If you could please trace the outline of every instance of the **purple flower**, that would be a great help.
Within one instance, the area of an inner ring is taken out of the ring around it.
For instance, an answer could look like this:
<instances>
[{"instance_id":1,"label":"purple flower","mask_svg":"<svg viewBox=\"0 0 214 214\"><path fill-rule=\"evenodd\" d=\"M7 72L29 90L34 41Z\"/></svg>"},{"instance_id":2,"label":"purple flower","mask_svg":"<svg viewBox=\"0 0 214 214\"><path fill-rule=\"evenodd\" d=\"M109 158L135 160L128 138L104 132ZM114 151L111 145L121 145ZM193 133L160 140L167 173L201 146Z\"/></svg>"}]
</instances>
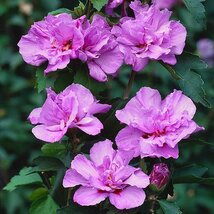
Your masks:
<instances>
[{"instance_id":1,"label":"purple flower","mask_svg":"<svg viewBox=\"0 0 214 214\"><path fill-rule=\"evenodd\" d=\"M97 113L103 113L108 111L112 106L105 104L99 104L97 100L93 96L89 90L82 86L78 84L73 84L68 86L65 90L57 95L56 93L49 88L47 91L47 98L45 102L42 107L34 109L29 116L29 119L32 124L36 125L32 130L32 131L36 138L48 142L55 142L60 140L66 133L68 129L77 128L90 135L95 135L99 134L103 126L101 122L95 117L93 115Z\"/></svg>"},{"instance_id":2,"label":"purple flower","mask_svg":"<svg viewBox=\"0 0 214 214\"><path fill-rule=\"evenodd\" d=\"M69 63L71 59L77 58L77 52L81 46L82 47L84 43L84 39L79 27L81 22L82 18L76 20L72 20L72 17L68 14L63 13L57 16L49 15L42 21L36 22L31 28L27 35L23 36L22 37L18 44L22 56L25 61L29 64L37 66L47 61L48 61L48 66L44 72L47 73L61 69L65 68Z\"/></svg>"},{"instance_id":3,"label":"purple flower","mask_svg":"<svg viewBox=\"0 0 214 214\"><path fill-rule=\"evenodd\" d=\"M98 15L94 15L91 25L87 19L85 23L84 22L83 29L84 41L84 45L79 52L79 57L82 61L87 62L89 68L90 74L93 78L99 81L107 81L107 75L116 75L118 70L123 62L123 56L119 49L118 44L113 36L110 31L110 27L107 23L104 17Z\"/></svg>"},{"instance_id":4,"label":"purple flower","mask_svg":"<svg viewBox=\"0 0 214 214\"><path fill-rule=\"evenodd\" d=\"M185 45L186 34L186 30L184 26L177 21L170 21L171 12L166 9L165 10L161 10L154 5L150 6L146 5L142 5L140 1L136 0L129 5L135 13L135 19L124 17L119 25L113 27L112 32L117 38L121 52L124 54L124 59L126 64L132 65L133 71L140 71L145 67L149 60L161 60L165 63L171 64L172 65L176 64L176 59L175 55L180 55L182 52Z\"/></svg>"},{"instance_id":5,"label":"purple flower","mask_svg":"<svg viewBox=\"0 0 214 214\"><path fill-rule=\"evenodd\" d=\"M210 39L206 38L202 39L200 39L197 43L197 47L200 57L205 60L208 64L208 65L212 67L213 65L214 67L214 41Z\"/></svg>"},{"instance_id":6,"label":"purple flower","mask_svg":"<svg viewBox=\"0 0 214 214\"><path fill-rule=\"evenodd\" d=\"M140 206L142 205L145 199L145 194L143 189L149 185L149 176L148 176L138 168L133 167L128 164L132 158L132 153L128 152L115 151L112 147L112 142L106 139L105 141L97 143L91 148L90 153L90 161L83 155L77 155L71 163L71 168L67 170L66 174L63 181L63 185L65 188L72 187L79 185L82 185L75 193L73 199L74 201L83 206L88 206L97 204L103 201L109 196L110 203L114 205L118 209L128 209Z\"/></svg>"},{"instance_id":7,"label":"purple flower","mask_svg":"<svg viewBox=\"0 0 214 214\"><path fill-rule=\"evenodd\" d=\"M159 190L163 190L169 181L170 177L170 172L168 167L167 164L163 163L158 163L154 165L152 171L150 175L150 184L154 187L156 188L154 189L161 191Z\"/></svg>"},{"instance_id":8,"label":"purple flower","mask_svg":"<svg viewBox=\"0 0 214 214\"><path fill-rule=\"evenodd\" d=\"M174 5L178 3L178 1L181 1L179 0L152 0L153 5L154 4L156 4L157 7L161 9L168 8L166 9L171 9Z\"/></svg>"},{"instance_id":9,"label":"purple flower","mask_svg":"<svg viewBox=\"0 0 214 214\"><path fill-rule=\"evenodd\" d=\"M134 151L134 156L151 157L178 158L178 142L189 137L193 133L204 129L198 126L192 119L196 111L196 107L190 98L182 94L182 91L173 90L175 91L170 94L163 100L161 100L161 96L157 90L147 87L143 87L137 94L137 95L128 102L124 109L116 111L116 116L118 120L127 125L125 128L120 131L116 137L116 142L119 149L127 151Z\"/></svg>"}]
</instances>

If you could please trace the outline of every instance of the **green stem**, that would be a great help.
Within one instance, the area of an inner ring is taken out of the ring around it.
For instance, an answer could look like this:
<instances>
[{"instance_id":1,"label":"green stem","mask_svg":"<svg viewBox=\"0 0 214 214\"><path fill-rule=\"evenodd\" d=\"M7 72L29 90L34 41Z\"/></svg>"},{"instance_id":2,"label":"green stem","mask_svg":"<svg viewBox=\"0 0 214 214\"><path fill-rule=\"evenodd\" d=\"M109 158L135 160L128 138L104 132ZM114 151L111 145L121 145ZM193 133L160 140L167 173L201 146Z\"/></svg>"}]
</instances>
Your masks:
<instances>
[{"instance_id":1,"label":"green stem","mask_svg":"<svg viewBox=\"0 0 214 214\"><path fill-rule=\"evenodd\" d=\"M129 80L126 90L125 90L123 98L125 99L129 99L128 98L131 92L132 85L133 85L136 73L136 72L132 70Z\"/></svg>"},{"instance_id":2,"label":"green stem","mask_svg":"<svg viewBox=\"0 0 214 214\"><path fill-rule=\"evenodd\" d=\"M88 0L86 5L87 7L87 15L86 13L87 20L90 16L91 6L91 0Z\"/></svg>"}]
</instances>

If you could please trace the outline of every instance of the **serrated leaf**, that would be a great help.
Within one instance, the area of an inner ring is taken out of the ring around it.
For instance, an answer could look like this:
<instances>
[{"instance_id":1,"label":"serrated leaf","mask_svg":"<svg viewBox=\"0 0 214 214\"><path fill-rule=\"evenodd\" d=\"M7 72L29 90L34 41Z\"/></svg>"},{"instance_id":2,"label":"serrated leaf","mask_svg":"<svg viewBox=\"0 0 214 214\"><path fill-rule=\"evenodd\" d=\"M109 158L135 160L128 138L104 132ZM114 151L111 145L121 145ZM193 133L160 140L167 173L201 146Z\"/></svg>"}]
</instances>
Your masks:
<instances>
[{"instance_id":1,"label":"serrated leaf","mask_svg":"<svg viewBox=\"0 0 214 214\"><path fill-rule=\"evenodd\" d=\"M53 15L57 15L62 13L66 13L71 14L71 10L70 10L66 8L60 8L56 10L50 12L49 14Z\"/></svg>"},{"instance_id":2,"label":"serrated leaf","mask_svg":"<svg viewBox=\"0 0 214 214\"><path fill-rule=\"evenodd\" d=\"M43 197L33 202L30 208L29 213L32 214L47 214L47 213L51 214L55 214L57 209L59 208L59 207L51 197L51 196L48 195L48 196Z\"/></svg>"},{"instance_id":3,"label":"serrated leaf","mask_svg":"<svg viewBox=\"0 0 214 214\"><path fill-rule=\"evenodd\" d=\"M108 0L91 0L92 3L94 8L99 11L104 7L102 6L105 6L108 2Z\"/></svg>"},{"instance_id":4,"label":"serrated leaf","mask_svg":"<svg viewBox=\"0 0 214 214\"><path fill-rule=\"evenodd\" d=\"M210 103L206 100L206 96L205 92L203 88L204 83L200 75L193 71L193 70L198 69L203 69L207 68L207 64L197 56L192 54L186 53L185 53L181 55L183 56L179 56L177 60L177 64L172 68L176 71L176 73L180 78L178 81L179 85L186 95L193 99L195 102L200 103L206 107L210 107Z\"/></svg>"},{"instance_id":5,"label":"serrated leaf","mask_svg":"<svg viewBox=\"0 0 214 214\"><path fill-rule=\"evenodd\" d=\"M203 4L201 2L205 1L203 0L183 0L184 3L188 10L192 15L195 20L202 26L205 27L206 21L205 23L206 19L205 12L205 8Z\"/></svg>"},{"instance_id":6,"label":"serrated leaf","mask_svg":"<svg viewBox=\"0 0 214 214\"><path fill-rule=\"evenodd\" d=\"M48 189L43 187L41 187L33 191L31 195L30 196L30 200L33 201L37 200L43 197L48 195Z\"/></svg>"},{"instance_id":7,"label":"serrated leaf","mask_svg":"<svg viewBox=\"0 0 214 214\"><path fill-rule=\"evenodd\" d=\"M72 213L79 214L94 213L98 213L96 207L83 207L76 204L73 204L73 202L70 206L64 207L60 209L57 210L57 214L65 214Z\"/></svg>"},{"instance_id":8,"label":"serrated leaf","mask_svg":"<svg viewBox=\"0 0 214 214\"><path fill-rule=\"evenodd\" d=\"M29 168L25 168L20 171L19 175L17 175L11 178L10 182L4 187L4 190L11 191L15 190L18 186L19 187L23 185L26 185L38 183L42 183L42 180L38 174L36 173L28 174L32 172L32 168L31 167Z\"/></svg>"},{"instance_id":9,"label":"serrated leaf","mask_svg":"<svg viewBox=\"0 0 214 214\"><path fill-rule=\"evenodd\" d=\"M65 155L66 151L66 146L64 144L54 143L52 144L46 144L42 146L41 151L42 151L44 155L51 156L55 156L60 157L64 155Z\"/></svg>"},{"instance_id":10,"label":"serrated leaf","mask_svg":"<svg viewBox=\"0 0 214 214\"><path fill-rule=\"evenodd\" d=\"M74 77L74 83L77 83L82 85L89 89L92 93L97 94L100 92L105 90L106 89L106 85L105 83L101 83L93 79L90 76L88 72L87 70L86 72L86 68L82 66L80 69L78 69Z\"/></svg>"},{"instance_id":11,"label":"serrated leaf","mask_svg":"<svg viewBox=\"0 0 214 214\"><path fill-rule=\"evenodd\" d=\"M177 169L174 171L173 178L173 183L180 183L191 182L191 179L195 177L200 177L204 175L208 169L205 167L200 166L196 165L189 165L191 166L186 166L179 169Z\"/></svg>"},{"instance_id":12,"label":"serrated leaf","mask_svg":"<svg viewBox=\"0 0 214 214\"><path fill-rule=\"evenodd\" d=\"M46 76L45 78L44 73L42 69L37 69L36 74L36 85L38 93L39 93L45 89L46 87Z\"/></svg>"},{"instance_id":13,"label":"serrated leaf","mask_svg":"<svg viewBox=\"0 0 214 214\"><path fill-rule=\"evenodd\" d=\"M116 98L112 100L111 101L109 104L113 105L108 113L109 114L103 115L102 121L105 128L103 131L103 136L104 136L109 139L114 139L116 135L120 130L123 126L118 120L115 115L115 112L120 109L121 109L125 106L128 101L129 100L125 100L118 98Z\"/></svg>"},{"instance_id":14,"label":"serrated leaf","mask_svg":"<svg viewBox=\"0 0 214 214\"><path fill-rule=\"evenodd\" d=\"M202 177L206 172L208 169L205 167L194 165L189 165L191 166L186 166L182 168L178 169L175 170L173 176L173 182L174 184L183 183L197 183L210 185L214 185L214 178L204 178Z\"/></svg>"},{"instance_id":15,"label":"serrated leaf","mask_svg":"<svg viewBox=\"0 0 214 214\"><path fill-rule=\"evenodd\" d=\"M33 163L37 166L33 167L33 169L34 171L39 172L52 171L56 171L62 168L64 168L64 164L58 159L53 157L46 157L40 156L33 160Z\"/></svg>"},{"instance_id":16,"label":"serrated leaf","mask_svg":"<svg viewBox=\"0 0 214 214\"><path fill-rule=\"evenodd\" d=\"M176 203L169 202L165 200L158 200L160 206L164 214L182 214L181 210L179 208Z\"/></svg>"},{"instance_id":17,"label":"serrated leaf","mask_svg":"<svg viewBox=\"0 0 214 214\"><path fill-rule=\"evenodd\" d=\"M72 11L72 14L73 18L77 18L82 16L83 14L84 16L85 9L85 5L80 1L78 6L73 8L75 9Z\"/></svg>"}]
</instances>

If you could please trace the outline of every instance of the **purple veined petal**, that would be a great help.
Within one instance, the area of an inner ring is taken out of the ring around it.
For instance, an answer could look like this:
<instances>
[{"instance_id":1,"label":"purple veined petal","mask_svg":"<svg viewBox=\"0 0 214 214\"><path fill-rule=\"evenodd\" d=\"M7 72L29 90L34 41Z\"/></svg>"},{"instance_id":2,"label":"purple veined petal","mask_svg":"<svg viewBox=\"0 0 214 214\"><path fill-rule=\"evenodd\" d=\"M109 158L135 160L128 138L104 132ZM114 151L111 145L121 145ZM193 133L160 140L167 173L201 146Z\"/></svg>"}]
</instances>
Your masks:
<instances>
[{"instance_id":1,"label":"purple veined petal","mask_svg":"<svg viewBox=\"0 0 214 214\"><path fill-rule=\"evenodd\" d=\"M171 158L177 159L179 157L179 153L178 146L177 144L174 148L169 147L167 144L163 144L165 145L161 147L160 146L154 145L150 142L146 142L145 140L142 140L140 144L140 148L141 158L148 157L155 157L159 158L162 157L166 159Z\"/></svg>"},{"instance_id":2,"label":"purple veined petal","mask_svg":"<svg viewBox=\"0 0 214 214\"><path fill-rule=\"evenodd\" d=\"M95 79L101 82L103 82L107 81L107 76L99 65L95 62L93 61L95 60L91 60L87 62L89 69L90 76Z\"/></svg>"},{"instance_id":3,"label":"purple veined petal","mask_svg":"<svg viewBox=\"0 0 214 214\"><path fill-rule=\"evenodd\" d=\"M162 60L163 62L171 65L175 65L177 61L175 55L173 54L168 54L166 55L162 55L161 58L160 56L158 60Z\"/></svg>"},{"instance_id":4,"label":"purple veined petal","mask_svg":"<svg viewBox=\"0 0 214 214\"><path fill-rule=\"evenodd\" d=\"M115 153L115 151L112 147L113 143L109 140L105 140L95 144L94 145L90 150L90 157L92 161L93 161L96 166L101 166L99 165L103 164L104 158L107 156L112 160Z\"/></svg>"},{"instance_id":5,"label":"purple veined petal","mask_svg":"<svg viewBox=\"0 0 214 214\"><path fill-rule=\"evenodd\" d=\"M173 118L178 118L180 119L183 115L184 112L188 113L187 117L189 118L187 119L192 119L196 111L196 107L190 98L182 94L182 91L180 91L174 90L174 92L168 95L162 102L162 108L169 108L173 110Z\"/></svg>"},{"instance_id":6,"label":"purple veined petal","mask_svg":"<svg viewBox=\"0 0 214 214\"><path fill-rule=\"evenodd\" d=\"M147 87L144 87L139 90L141 91L138 91L136 96L138 101L140 102L141 106L141 108L148 109L155 107L158 108L161 106L161 96L159 92L158 91L158 90Z\"/></svg>"},{"instance_id":7,"label":"purple veined petal","mask_svg":"<svg viewBox=\"0 0 214 214\"><path fill-rule=\"evenodd\" d=\"M43 108L35 108L30 114L28 118L30 120L31 124L35 125L39 123L40 114L42 109Z\"/></svg>"},{"instance_id":8,"label":"purple veined petal","mask_svg":"<svg viewBox=\"0 0 214 214\"><path fill-rule=\"evenodd\" d=\"M19 51L23 58L26 63L33 65L38 66L47 61L47 58L39 53L41 53L41 51L39 45L36 43L34 38L32 37L34 36L24 35L26 36L22 36L22 37L18 44L19 48ZM30 47L32 48L29 48Z\"/></svg>"},{"instance_id":9,"label":"purple veined petal","mask_svg":"<svg viewBox=\"0 0 214 214\"><path fill-rule=\"evenodd\" d=\"M142 70L148 63L149 62L148 58L144 58L136 57L134 63L132 64L133 68L133 70L137 72Z\"/></svg>"},{"instance_id":10,"label":"purple veined petal","mask_svg":"<svg viewBox=\"0 0 214 214\"><path fill-rule=\"evenodd\" d=\"M70 56L68 55L63 55L58 58L56 63L52 64L49 63L47 68L44 70L45 74L49 74L48 73L56 71L58 69L62 69L67 68L65 67L69 64L70 60Z\"/></svg>"},{"instance_id":11,"label":"purple veined petal","mask_svg":"<svg viewBox=\"0 0 214 214\"><path fill-rule=\"evenodd\" d=\"M103 191L109 192L113 190L108 186L107 186L98 178L94 177L90 177L89 181L90 185L91 186L92 186L96 189Z\"/></svg>"},{"instance_id":12,"label":"purple veined petal","mask_svg":"<svg viewBox=\"0 0 214 214\"><path fill-rule=\"evenodd\" d=\"M135 208L141 206L144 202L146 196L143 190L136 187L128 187L120 191L119 190L115 193L110 193L109 200L110 198L110 203L116 207L116 208L121 210L124 209L128 209Z\"/></svg>"},{"instance_id":13,"label":"purple veined petal","mask_svg":"<svg viewBox=\"0 0 214 214\"><path fill-rule=\"evenodd\" d=\"M108 197L108 193L103 192L96 189L97 188L89 187L80 187L75 193L73 198L74 202L75 202L81 205L82 206L92 206L98 204L103 201Z\"/></svg>"},{"instance_id":14,"label":"purple veined petal","mask_svg":"<svg viewBox=\"0 0 214 214\"><path fill-rule=\"evenodd\" d=\"M84 132L90 135L94 135L92 136L99 134L103 128L103 127L102 123L95 117L91 116L89 117L85 117L80 121L77 123L76 122L76 127L77 127Z\"/></svg>"},{"instance_id":15,"label":"purple veined petal","mask_svg":"<svg viewBox=\"0 0 214 214\"><path fill-rule=\"evenodd\" d=\"M141 122L142 119L144 115L143 114L141 108L142 110L142 105L140 103L136 98L137 97L133 97L126 105L123 109L119 110L117 110L115 115L117 119L121 122L131 126L134 127L138 127Z\"/></svg>"},{"instance_id":16,"label":"purple veined petal","mask_svg":"<svg viewBox=\"0 0 214 214\"><path fill-rule=\"evenodd\" d=\"M60 109L58 105L49 97L48 97L45 102L43 106L40 114L40 120L39 122L44 124L48 126L57 125L59 125L61 120L64 120L65 116L64 112Z\"/></svg>"},{"instance_id":17,"label":"purple veined petal","mask_svg":"<svg viewBox=\"0 0 214 214\"><path fill-rule=\"evenodd\" d=\"M72 187L79 185L87 186L88 185L88 181L81 175L73 169L68 169L66 172L66 173L63 179L63 185L65 188Z\"/></svg>"},{"instance_id":18,"label":"purple veined petal","mask_svg":"<svg viewBox=\"0 0 214 214\"><path fill-rule=\"evenodd\" d=\"M137 129L130 127L126 127L120 131L117 135L115 140L117 145L119 149L119 150L132 151L134 152L133 156L136 157L140 155L139 144L142 133L142 132Z\"/></svg>"},{"instance_id":19,"label":"purple veined petal","mask_svg":"<svg viewBox=\"0 0 214 214\"><path fill-rule=\"evenodd\" d=\"M39 125L35 126L32 130L32 134L33 132L34 136L40 140L51 143L53 143L61 140L64 135L67 131L67 130L66 126L62 131L60 125L58 127L58 131L51 131L50 128L52 127L48 127L44 125Z\"/></svg>"},{"instance_id":20,"label":"purple veined petal","mask_svg":"<svg viewBox=\"0 0 214 214\"><path fill-rule=\"evenodd\" d=\"M90 90L79 84L72 84L72 85L67 87L65 90L66 91L70 91L74 92L77 98L79 106L78 111L78 117L80 118L86 114L89 110L91 106L95 101L95 100Z\"/></svg>"},{"instance_id":21,"label":"purple veined petal","mask_svg":"<svg viewBox=\"0 0 214 214\"><path fill-rule=\"evenodd\" d=\"M174 54L178 54L178 55L182 53L185 45L185 42L187 34L186 28L180 23L176 21L172 21L171 24L171 29L172 29L170 34L171 44L173 46L174 46L172 50Z\"/></svg>"},{"instance_id":22,"label":"purple veined petal","mask_svg":"<svg viewBox=\"0 0 214 214\"><path fill-rule=\"evenodd\" d=\"M77 155L71 163L71 168L75 170L86 179L88 180L91 177L98 177L98 172L97 172L95 167L91 161L87 159L84 155L79 155L81 154Z\"/></svg>"},{"instance_id":23,"label":"purple veined petal","mask_svg":"<svg viewBox=\"0 0 214 214\"><path fill-rule=\"evenodd\" d=\"M91 115L99 113L104 113L108 112L111 108L112 106L107 104L103 104L95 102L91 105L91 106L89 110L89 114L93 114Z\"/></svg>"},{"instance_id":24,"label":"purple veined petal","mask_svg":"<svg viewBox=\"0 0 214 214\"><path fill-rule=\"evenodd\" d=\"M116 155L114 157L114 161L118 162L116 161L118 161L122 163L124 165L128 165L130 161L134 158L135 153L134 151L130 151L120 150L120 149L116 151Z\"/></svg>"},{"instance_id":25,"label":"purple veined petal","mask_svg":"<svg viewBox=\"0 0 214 214\"><path fill-rule=\"evenodd\" d=\"M94 63L95 63L101 68L104 73L108 74L112 74L116 73L121 66L123 62L123 56L118 47L113 48L115 49L109 50L108 50L100 55L99 58L95 59L94 58Z\"/></svg>"},{"instance_id":26,"label":"purple veined petal","mask_svg":"<svg viewBox=\"0 0 214 214\"><path fill-rule=\"evenodd\" d=\"M131 176L136 170L137 169L131 166L127 165L122 167L118 170L117 170L114 176L115 176L115 180L117 181L122 180L124 180Z\"/></svg>"},{"instance_id":27,"label":"purple veined petal","mask_svg":"<svg viewBox=\"0 0 214 214\"><path fill-rule=\"evenodd\" d=\"M188 126L182 126L177 129L178 130L172 131L165 136L165 141L169 147L173 148L183 139L187 139L191 134L199 131L204 130L204 128L199 126L193 121L190 121L188 122Z\"/></svg>"},{"instance_id":28,"label":"purple veined petal","mask_svg":"<svg viewBox=\"0 0 214 214\"><path fill-rule=\"evenodd\" d=\"M129 184L127 185L134 186L140 188L145 188L150 184L150 180L149 176L145 174L145 173L140 170L138 170L134 172L128 179L124 181L124 184Z\"/></svg>"},{"instance_id":29,"label":"purple veined petal","mask_svg":"<svg viewBox=\"0 0 214 214\"><path fill-rule=\"evenodd\" d=\"M62 103L61 105L63 112L64 112L68 115L69 115L68 121L67 122L67 126L69 126L77 116L78 112L78 110L79 104L75 94L71 91L70 91L68 95L63 97L62 99Z\"/></svg>"}]
</instances>

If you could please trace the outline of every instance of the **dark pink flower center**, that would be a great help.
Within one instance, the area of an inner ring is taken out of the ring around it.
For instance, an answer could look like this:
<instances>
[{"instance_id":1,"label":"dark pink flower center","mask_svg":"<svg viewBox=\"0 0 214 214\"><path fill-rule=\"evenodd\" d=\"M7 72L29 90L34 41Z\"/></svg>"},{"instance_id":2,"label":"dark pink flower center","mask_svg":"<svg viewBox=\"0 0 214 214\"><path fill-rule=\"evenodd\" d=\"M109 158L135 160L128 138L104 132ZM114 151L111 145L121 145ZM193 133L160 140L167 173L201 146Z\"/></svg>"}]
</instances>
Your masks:
<instances>
[{"instance_id":1,"label":"dark pink flower center","mask_svg":"<svg viewBox=\"0 0 214 214\"><path fill-rule=\"evenodd\" d=\"M63 44L62 51L66 51L71 49L72 47L72 41L70 40L68 41Z\"/></svg>"}]
</instances>

